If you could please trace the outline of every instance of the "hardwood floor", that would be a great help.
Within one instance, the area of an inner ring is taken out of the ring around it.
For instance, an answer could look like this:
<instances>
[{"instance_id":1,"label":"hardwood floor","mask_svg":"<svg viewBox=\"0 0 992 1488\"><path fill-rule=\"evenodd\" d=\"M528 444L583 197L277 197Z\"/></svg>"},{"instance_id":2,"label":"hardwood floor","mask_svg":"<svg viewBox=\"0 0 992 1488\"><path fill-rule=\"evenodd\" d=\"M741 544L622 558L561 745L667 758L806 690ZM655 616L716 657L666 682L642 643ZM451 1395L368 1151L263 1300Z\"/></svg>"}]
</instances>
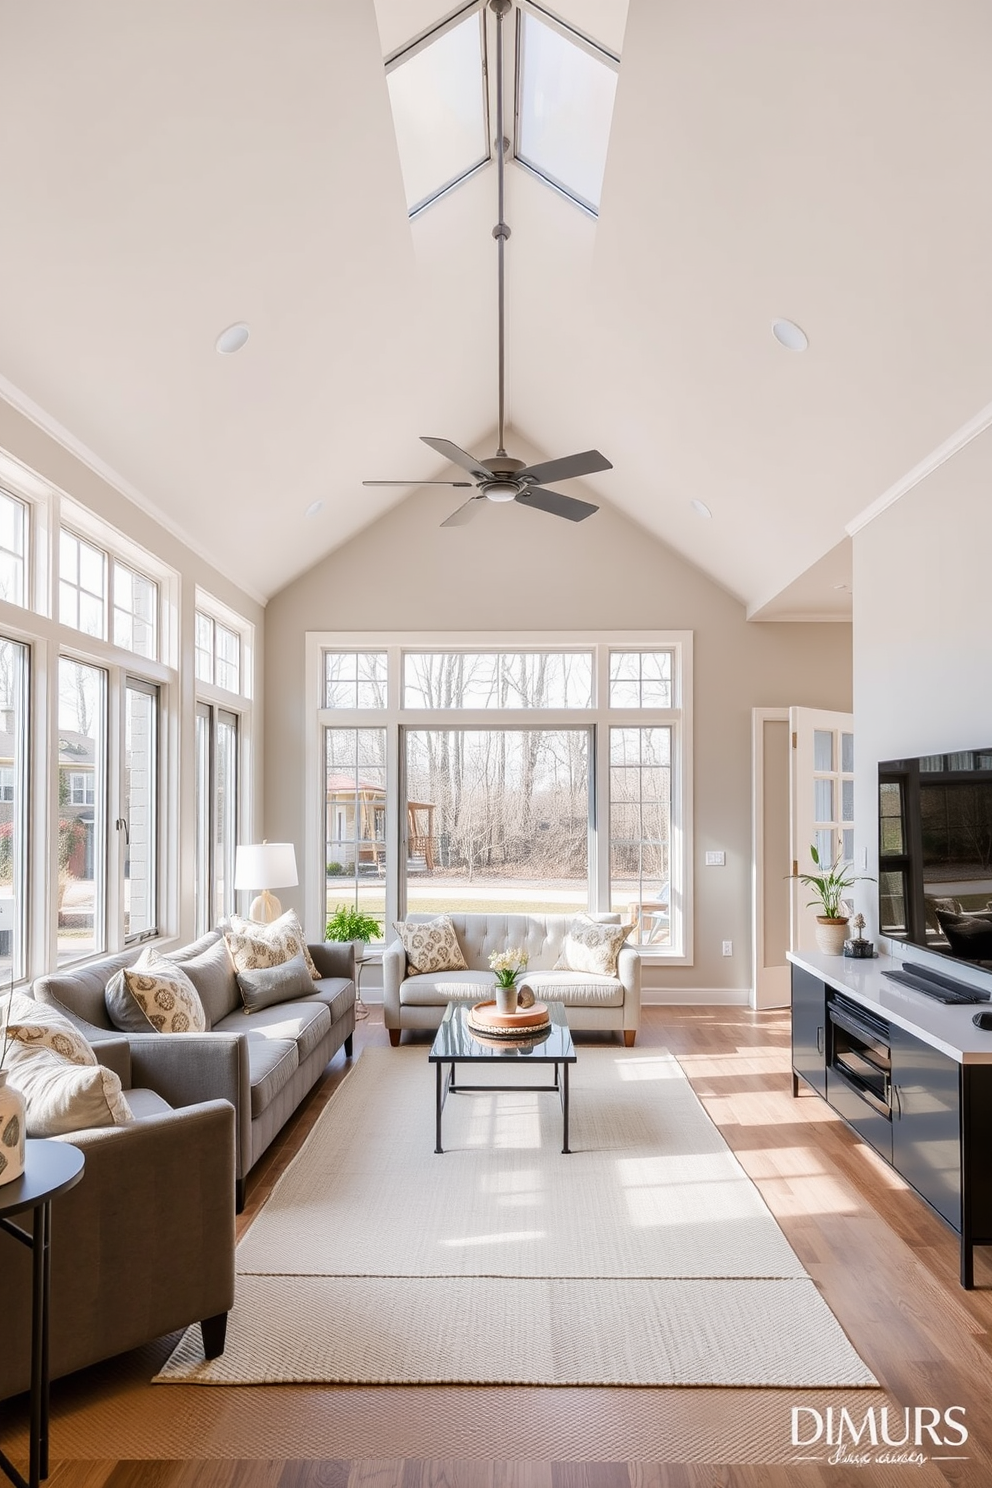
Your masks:
<instances>
[{"instance_id":1,"label":"hardwood floor","mask_svg":"<svg viewBox=\"0 0 992 1488\"><path fill-rule=\"evenodd\" d=\"M147 1385L170 1345L165 1341L60 1382L53 1387L52 1484L62 1488L484 1488L818 1488L823 1485L992 1484L992 1252L979 1253L974 1293L959 1288L957 1238L812 1092L790 1098L787 1013L732 1008L647 1008L635 1052L665 1045L677 1055L710 1115L754 1182L857 1349L881 1382L881 1391L259 1387L224 1389ZM969 1436L963 1447L923 1441L920 1464L879 1462L883 1447L869 1449L869 1465L789 1460L829 1454L824 1445L791 1446L791 1409L804 1407L803 1427L846 1406L858 1425L867 1409L886 1404L902 1418L902 1408L963 1406ZM252 1176L240 1232L248 1226L347 1070L341 1057ZM26 1416L21 1401L4 1406L4 1449L20 1453ZM356 1050L388 1039L374 1011L356 1033Z\"/></svg>"}]
</instances>

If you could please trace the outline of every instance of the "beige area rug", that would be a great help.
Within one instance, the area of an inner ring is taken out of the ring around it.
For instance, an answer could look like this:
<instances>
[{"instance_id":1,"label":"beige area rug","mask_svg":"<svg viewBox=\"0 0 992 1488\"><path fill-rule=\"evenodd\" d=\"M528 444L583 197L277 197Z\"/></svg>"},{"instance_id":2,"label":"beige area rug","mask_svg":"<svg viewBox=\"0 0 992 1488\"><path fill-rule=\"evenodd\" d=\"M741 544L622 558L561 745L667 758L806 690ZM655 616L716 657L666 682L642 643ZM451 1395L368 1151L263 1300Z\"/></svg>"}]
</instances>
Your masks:
<instances>
[{"instance_id":1,"label":"beige area rug","mask_svg":"<svg viewBox=\"0 0 992 1488\"><path fill-rule=\"evenodd\" d=\"M331 1101L239 1247L237 1294L223 1357L204 1362L198 1328L190 1328L156 1380L167 1383L234 1384L273 1383L641 1385L863 1387L877 1383L850 1344L752 1184L701 1106L676 1060L666 1053L581 1046L572 1074L571 1155L561 1155L561 1112L555 1095L521 1092L450 1095L444 1113L444 1155L434 1154L434 1072L422 1047L366 1050ZM549 1069L513 1067L490 1074L491 1082L543 1081Z\"/></svg>"}]
</instances>

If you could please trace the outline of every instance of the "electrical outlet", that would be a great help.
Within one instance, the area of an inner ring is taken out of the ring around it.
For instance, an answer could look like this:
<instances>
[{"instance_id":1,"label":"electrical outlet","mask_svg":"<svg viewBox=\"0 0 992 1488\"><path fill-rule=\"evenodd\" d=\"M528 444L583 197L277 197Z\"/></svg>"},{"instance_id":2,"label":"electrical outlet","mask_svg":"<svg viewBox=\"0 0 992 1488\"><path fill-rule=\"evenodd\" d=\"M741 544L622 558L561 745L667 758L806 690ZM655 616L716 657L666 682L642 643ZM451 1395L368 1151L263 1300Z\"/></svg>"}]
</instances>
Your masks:
<instances>
[{"instance_id":1,"label":"electrical outlet","mask_svg":"<svg viewBox=\"0 0 992 1488\"><path fill-rule=\"evenodd\" d=\"M725 851L719 850L707 850L705 853L705 866L725 866L726 862L726 856Z\"/></svg>"},{"instance_id":2,"label":"electrical outlet","mask_svg":"<svg viewBox=\"0 0 992 1488\"><path fill-rule=\"evenodd\" d=\"M733 945L731 940L724 940L722 943L722 955L725 957L731 957L733 954Z\"/></svg>"}]
</instances>

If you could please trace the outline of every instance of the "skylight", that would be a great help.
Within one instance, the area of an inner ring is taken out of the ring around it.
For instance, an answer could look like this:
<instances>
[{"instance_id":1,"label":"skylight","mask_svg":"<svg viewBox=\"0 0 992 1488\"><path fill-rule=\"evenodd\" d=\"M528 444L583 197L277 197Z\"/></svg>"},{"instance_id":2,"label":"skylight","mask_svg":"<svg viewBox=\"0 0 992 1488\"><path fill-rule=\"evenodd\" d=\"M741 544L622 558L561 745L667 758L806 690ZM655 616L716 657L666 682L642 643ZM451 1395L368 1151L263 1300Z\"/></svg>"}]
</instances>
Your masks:
<instances>
[{"instance_id":1,"label":"skylight","mask_svg":"<svg viewBox=\"0 0 992 1488\"><path fill-rule=\"evenodd\" d=\"M486 92L484 15L474 3L468 13L412 44L387 62L387 78L409 215L413 216L487 162L490 157Z\"/></svg>"},{"instance_id":2,"label":"skylight","mask_svg":"<svg viewBox=\"0 0 992 1488\"><path fill-rule=\"evenodd\" d=\"M519 9L518 13L515 159L594 215L598 215L617 81L617 59L559 23L539 18L530 11Z\"/></svg>"}]
</instances>

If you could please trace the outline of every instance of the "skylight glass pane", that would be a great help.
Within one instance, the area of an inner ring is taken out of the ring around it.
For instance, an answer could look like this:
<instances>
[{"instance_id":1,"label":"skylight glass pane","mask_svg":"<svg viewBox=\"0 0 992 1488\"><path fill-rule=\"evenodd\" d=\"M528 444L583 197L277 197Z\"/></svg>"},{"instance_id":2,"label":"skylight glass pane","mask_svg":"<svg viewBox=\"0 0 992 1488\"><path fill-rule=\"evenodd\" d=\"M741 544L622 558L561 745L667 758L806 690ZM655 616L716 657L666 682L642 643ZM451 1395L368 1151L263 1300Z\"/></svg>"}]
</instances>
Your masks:
<instances>
[{"instance_id":1,"label":"skylight glass pane","mask_svg":"<svg viewBox=\"0 0 992 1488\"><path fill-rule=\"evenodd\" d=\"M430 43L391 64L387 76L407 203L411 215L489 159L487 133L481 24L477 9L472 13Z\"/></svg>"},{"instance_id":2,"label":"skylight glass pane","mask_svg":"<svg viewBox=\"0 0 992 1488\"><path fill-rule=\"evenodd\" d=\"M516 158L594 212L598 213L617 81L615 66L528 12L520 10L518 39L519 59L518 76Z\"/></svg>"}]
</instances>

